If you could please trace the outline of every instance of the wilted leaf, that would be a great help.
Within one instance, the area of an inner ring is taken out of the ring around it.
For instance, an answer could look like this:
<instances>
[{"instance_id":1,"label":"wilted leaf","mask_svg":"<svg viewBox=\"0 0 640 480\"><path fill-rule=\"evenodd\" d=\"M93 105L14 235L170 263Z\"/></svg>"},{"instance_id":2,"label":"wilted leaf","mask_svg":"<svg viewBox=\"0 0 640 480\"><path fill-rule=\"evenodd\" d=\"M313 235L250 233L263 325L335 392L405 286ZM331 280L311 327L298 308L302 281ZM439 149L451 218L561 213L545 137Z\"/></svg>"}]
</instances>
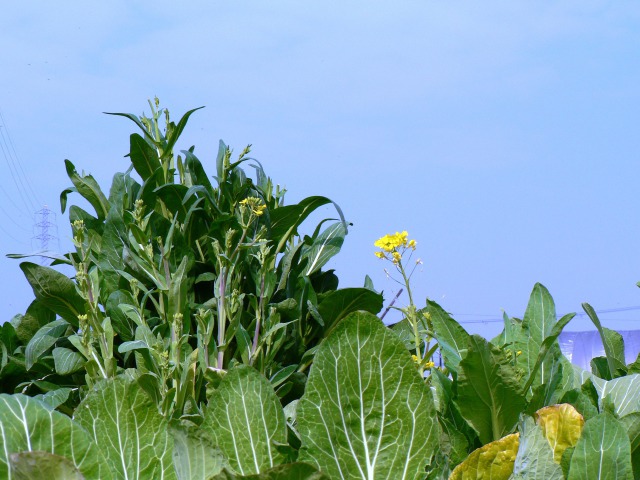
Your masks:
<instances>
[{"instance_id":1,"label":"wilted leaf","mask_svg":"<svg viewBox=\"0 0 640 480\"><path fill-rule=\"evenodd\" d=\"M62 456L43 451L28 451L19 453L12 454L10 460L13 478L17 480L51 479L60 480L86 480L82 474L75 466L72 461Z\"/></svg>"},{"instance_id":2,"label":"wilted leaf","mask_svg":"<svg viewBox=\"0 0 640 480\"><path fill-rule=\"evenodd\" d=\"M519 441L519 434L515 433L504 437L500 439L487 444L471 453L466 460L457 466L450 475L449 480L473 480L485 478L493 480L505 480L509 479L514 469L514 462L518 451Z\"/></svg>"},{"instance_id":3,"label":"wilted leaf","mask_svg":"<svg viewBox=\"0 0 640 480\"><path fill-rule=\"evenodd\" d=\"M580 437L584 423L584 419L576 409L570 404L560 404L542 408L536 412L536 422L542 429L544 435L553 450L554 460L559 465L565 450L570 447L574 447Z\"/></svg>"}]
</instances>

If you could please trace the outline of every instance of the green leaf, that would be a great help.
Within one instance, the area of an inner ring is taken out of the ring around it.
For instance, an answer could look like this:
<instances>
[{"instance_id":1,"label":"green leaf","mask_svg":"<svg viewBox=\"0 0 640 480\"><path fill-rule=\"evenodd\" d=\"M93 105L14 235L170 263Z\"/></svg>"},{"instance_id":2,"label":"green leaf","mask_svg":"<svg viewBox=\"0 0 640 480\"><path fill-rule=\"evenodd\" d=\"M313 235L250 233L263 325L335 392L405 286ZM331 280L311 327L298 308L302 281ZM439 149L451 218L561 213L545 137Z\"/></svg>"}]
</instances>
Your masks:
<instances>
[{"instance_id":1,"label":"green leaf","mask_svg":"<svg viewBox=\"0 0 640 480\"><path fill-rule=\"evenodd\" d=\"M583 303L582 306L585 311L598 330L602 340L609 368L609 378L615 378L616 368L616 364L615 360L618 359L623 364L625 363L624 352L624 346L621 347L616 341L617 339L612 335L605 332L595 311L588 303ZM622 347L622 358L620 359L620 353L619 351Z\"/></svg>"},{"instance_id":2,"label":"green leaf","mask_svg":"<svg viewBox=\"0 0 640 480\"><path fill-rule=\"evenodd\" d=\"M106 304L106 314L110 317L114 329L123 341L129 341L133 339L135 334L135 323L126 315L120 305L126 305L131 306L135 305L135 300L129 291L117 290L109 295Z\"/></svg>"},{"instance_id":3,"label":"green leaf","mask_svg":"<svg viewBox=\"0 0 640 480\"><path fill-rule=\"evenodd\" d=\"M68 458L87 480L111 479L112 475L100 449L87 431L67 416L50 408L44 403L21 394L11 395L1 394L0 399L0 478L10 478L9 469L12 454L23 452L45 451Z\"/></svg>"},{"instance_id":4,"label":"green leaf","mask_svg":"<svg viewBox=\"0 0 640 480\"><path fill-rule=\"evenodd\" d=\"M178 123L173 129L171 133L167 139L167 143L165 147L165 153L171 152L174 146L185 127L187 123L190 116L196 111L205 107L203 106L188 111L182 116Z\"/></svg>"},{"instance_id":5,"label":"green leaf","mask_svg":"<svg viewBox=\"0 0 640 480\"><path fill-rule=\"evenodd\" d=\"M576 315L572 313L563 316L558 322L554 324L549 333L541 342L535 363L529 371L529 377L524 387L524 391L528 391L537 376L539 371L546 374L546 381L541 381L540 385L548 385L554 380L554 370L557 370L557 365L558 361L551 363L550 367L546 369L546 372L540 370L541 366L545 369L543 365L548 354L555 347L556 351L559 348L557 340L565 327ZM519 342L518 347L521 347L523 343Z\"/></svg>"},{"instance_id":6,"label":"green leaf","mask_svg":"<svg viewBox=\"0 0 640 480\"><path fill-rule=\"evenodd\" d=\"M465 434L458 429L450 420L439 416L441 431L439 446L442 452L448 460L449 468L459 464L468 456L469 442Z\"/></svg>"},{"instance_id":7,"label":"green leaf","mask_svg":"<svg viewBox=\"0 0 640 480\"><path fill-rule=\"evenodd\" d=\"M462 415L470 424L478 434L480 439L483 444L499 439L513 430L526 403L524 394L518 382L515 370L508 362L501 350L495 348L479 335L472 335L469 342L469 349L461 361L457 389L458 395L455 401Z\"/></svg>"},{"instance_id":8,"label":"green leaf","mask_svg":"<svg viewBox=\"0 0 640 480\"><path fill-rule=\"evenodd\" d=\"M366 311L375 314L381 310L383 305L383 299L381 295L366 288L345 288L330 292L322 296L317 309L324 322L327 329L334 325L349 314L358 311Z\"/></svg>"},{"instance_id":9,"label":"green leaf","mask_svg":"<svg viewBox=\"0 0 640 480\"><path fill-rule=\"evenodd\" d=\"M519 445L519 435L516 433L504 437L489 443L471 453L467 459L456 467L449 478L449 480L473 480L478 479L505 480L509 479L514 469L514 463Z\"/></svg>"},{"instance_id":10,"label":"green leaf","mask_svg":"<svg viewBox=\"0 0 640 480\"><path fill-rule=\"evenodd\" d=\"M503 319L504 327L502 332L498 336L491 340L491 343L497 346L503 347L507 345L511 345L514 341L517 334L521 328L522 321L518 319L509 317L506 312L503 311Z\"/></svg>"},{"instance_id":11,"label":"green leaf","mask_svg":"<svg viewBox=\"0 0 640 480\"><path fill-rule=\"evenodd\" d=\"M552 368L549 371L549 380L547 383L538 385L533 389L533 394L530 399L525 412L530 415L539 409L549 405L557 404L565 392L569 391L573 388L574 378L573 366L567 358L563 356L557 356L552 364Z\"/></svg>"},{"instance_id":12,"label":"green leaf","mask_svg":"<svg viewBox=\"0 0 640 480\"><path fill-rule=\"evenodd\" d=\"M115 174L114 173L108 199L112 209L113 208L120 210L129 210L134 208L134 202L141 188L141 185L131 177L129 173L124 173L120 172Z\"/></svg>"},{"instance_id":13,"label":"green leaf","mask_svg":"<svg viewBox=\"0 0 640 480\"><path fill-rule=\"evenodd\" d=\"M57 409L61 405L67 401L73 390L72 388L64 387L51 390L41 395L34 396L46 404L53 409Z\"/></svg>"},{"instance_id":14,"label":"green leaf","mask_svg":"<svg viewBox=\"0 0 640 480\"><path fill-rule=\"evenodd\" d=\"M82 176L78 174L73 163L68 160L65 161L66 170L68 175L75 187L76 191L82 195L94 208L98 217L100 220L104 219L109 211L109 202L101 190L99 185L91 175Z\"/></svg>"},{"instance_id":15,"label":"green leaf","mask_svg":"<svg viewBox=\"0 0 640 480\"><path fill-rule=\"evenodd\" d=\"M34 300L29 306L25 314L14 324L16 336L22 343L26 344L41 327L55 320L56 314L46 307L38 300Z\"/></svg>"},{"instance_id":16,"label":"green leaf","mask_svg":"<svg viewBox=\"0 0 640 480\"><path fill-rule=\"evenodd\" d=\"M276 446L287 443L286 421L279 400L267 379L251 367L242 365L233 368L226 374L209 400L209 404L205 415L203 427L227 457L232 468L242 474L254 474L279 464L286 460Z\"/></svg>"},{"instance_id":17,"label":"green leaf","mask_svg":"<svg viewBox=\"0 0 640 480\"><path fill-rule=\"evenodd\" d=\"M171 274L168 299L169 299L169 305L168 312L169 318L173 318L175 314L182 313L187 303L187 299L188 291L191 286L192 279L187 276L188 272L191 267L188 256L184 255L182 260L176 271Z\"/></svg>"},{"instance_id":18,"label":"green leaf","mask_svg":"<svg viewBox=\"0 0 640 480\"><path fill-rule=\"evenodd\" d=\"M133 478L176 479L172 462L173 440L169 434L166 420L157 412L157 407L137 383L123 377L117 377L99 383L90 391L77 408L73 419L93 435L95 441L100 447L116 478Z\"/></svg>"},{"instance_id":19,"label":"green leaf","mask_svg":"<svg viewBox=\"0 0 640 480\"><path fill-rule=\"evenodd\" d=\"M555 306L552 298L547 289L539 283L535 283L523 320L519 330L514 324L514 344L511 350L523 352L517 357L517 364L525 373L524 378L530 379L527 383L528 387L546 384L550 381L554 362L561 355L559 346L555 340L551 340L543 346L545 339L559 335L561 329L553 328L557 325ZM564 316L563 322L568 322L573 316ZM525 391L529 394L529 387ZM538 362L540 356L543 360Z\"/></svg>"},{"instance_id":20,"label":"green leaf","mask_svg":"<svg viewBox=\"0 0 640 480\"><path fill-rule=\"evenodd\" d=\"M542 428L536 425L531 417L525 417L520 425L520 438L518 452L515 459L512 480L565 480L561 467L554 462L554 454L548 442L543 434Z\"/></svg>"},{"instance_id":21,"label":"green leaf","mask_svg":"<svg viewBox=\"0 0 640 480\"><path fill-rule=\"evenodd\" d=\"M10 460L13 478L16 480L53 479L58 480L86 480L82 474L75 466L71 460L62 456L42 451L28 451L19 453L12 454Z\"/></svg>"},{"instance_id":22,"label":"green leaf","mask_svg":"<svg viewBox=\"0 0 640 480\"><path fill-rule=\"evenodd\" d=\"M190 207L195 200L192 196L186 203L182 203L187 195L189 189L183 185L177 184L169 183L158 187L153 191L158 197L167 207L170 212L178 215L178 221L183 222L187 216Z\"/></svg>"},{"instance_id":23,"label":"green leaf","mask_svg":"<svg viewBox=\"0 0 640 480\"><path fill-rule=\"evenodd\" d=\"M308 261L304 274L308 276L319 270L334 256L339 252L347 232L345 224L341 222L337 222L326 228L318 237L313 240L313 244L309 247L304 249L301 256L301 260L306 258Z\"/></svg>"},{"instance_id":24,"label":"green leaf","mask_svg":"<svg viewBox=\"0 0 640 480\"><path fill-rule=\"evenodd\" d=\"M600 396L599 406L602 412L603 407L605 403L609 403L613 405L615 414L620 417L636 412L640 412L640 374L634 374L601 383L595 383L596 388Z\"/></svg>"},{"instance_id":25,"label":"green leaf","mask_svg":"<svg viewBox=\"0 0 640 480\"><path fill-rule=\"evenodd\" d=\"M559 402L560 403L569 403L587 420L591 418L599 413L596 404L593 403L590 397L579 389L573 389L564 393Z\"/></svg>"},{"instance_id":26,"label":"green leaf","mask_svg":"<svg viewBox=\"0 0 640 480\"><path fill-rule=\"evenodd\" d=\"M629 438L622 425L614 416L608 413L602 413L586 422L582 434L575 447L570 461L569 480L589 480L593 479L606 480L632 480L631 451Z\"/></svg>"},{"instance_id":27,"label":"green leaf","mask_svg":"<svg viewBox=\"0 0 640 480\"><path fill-rule=\"evenodd\" d=\"M233 474L227 470L211 478L211 480L329 480L329 477L318 471L312 466L306 463L296 462L277 466L259 474L242 476Z\"/></svg>"},{"instance_id":28,"label":"green leaf","mask_svg":"<svg viewBox=\"0 0 640 480\"><path fill-rule=\"evenodd\" d=\"M343 320L320 345L311 368L304 395L297 406L298 430L302 439L299 460L314 464L331 478L365 479L374 478L415 479L422 477L438 443L438 429L434 405L430 390L424 383L403 343L374 315L367 313L353 313Z\"/></svg>"},{"instance_id":29,"label":"green leaf","mask_svg":"<svg viewBox=\"0 0 640 480\"><path fill-rule=\"evenodd\" d=\"M150 346L144 341L140 340L133 341L129 341L121 343L118 348L118 353L125 353L130 351L139 350L149 350Z\"/></svg>"},{"instance_id":30,"label":"green leaf","mask_svg":"<svg viewBox=\"0 0 640 480\"><path fill-rule=\"evenodd\" d=\"M26 346L25 351L25 359L26 369L30 370L33 365L38 361L38 359L50 349L66 331L69 325L65 320L59 319L48 324L39 329Z\"/></svg>"},{"instance_id":31,"label":"green leaf","mask_svg":"<svg viewBox=\"0 0 640 480\"><path fill-rule=\"evenodd\" d=\"M157 152L143 137L136 133L135 133L130 136L130 151L129 156L134 168L139 175L143 182L153 175L153 173L161 166Z\"/></svg>"},{"instance_id":32,"label":"green leaf","mask_svg":"<svg viewBox=\"0 0 640 480\"><path fill-rule=\"evenodd\" d=\"M212 199L210 194L213 190L212 185L200 161L191 151L183 150L182 152L185 157L185 165L189 178L189 184L186 186L199 186L204 188L205 194L208 198Z\"/></svg>"},{"instance_id":33,"label":"green leaf","mask_svg":"<svg viewBox=\"0 0 640 480\"><path fill-rule=\"evenodd\" d=\"M128 232L123 220L122 213L119 209L114 208L110 210L104 223L104 232L101 239L100 248L100 254L97 261L100 271L100 285L104 293L102 301L106 302L109 296L114 292L118 290L118 285L120 277L117 273L119 269L123 269L123 263L128 264L127 260L125 246L128 242Z\"/></svg>"},{"instance_id":34,"label":"green leaf","mask_svg":"<svg viewBox=\"0 0 640 480\"><path fill-rule=\"evenodd\" d=\"M619 419L628 435L630 440L633 471L633 478L640 478L640 412L634 412Z\"/></svg>"},{"instance_id":35,"label":"green leaf","mask_svg":"<svg viewBox=\"0 0 640 480\"><path fill-rule=\"evenodd\" d=\"M51 268L41 266L28 262L24 262L19 265L32 288L37 299L45 306L74 326L78 327L78 315L85 313L85 300L77 293L74 282L64 275Z\"/></svg>"},{"instance_id":36,"label":"green leaf","mask_svg":"<svg viewBox=\"0 0 640 480\"><path fill-rule=\"evenodd\" d=\"M138 117L132 114L125 113L107 112L103 112L104 114L116 116L121 116L129 119L135 123L143 132L150 141L155 143L155 139L150 135L147 129L143 123L142 123Z\"/></svg>"},{"instance_id":37,"label":"green leaf","mask_svg":"<svg viewBox=\"0 0 640 480\"><path fill-rule=\"evenodd\" d=\"M215 475L221 472L223 467L228 464L226 459L219 448L215 446L214 442L204 429L200 428L193 428L187 429L183 427L177 427L170 429L174 442L173 461L176 472L177 480L209 480Z\"/></svg>"},{"instance_id":38,"label":"green leaf","mask_svg":"<svg viewBox=\"0 0 640 480\"><path fill-rule=\"evenodd\" d=\"M471 337L458 322L453 319L440 305L433 301L427 299L427 313L430 315L435 337L442 353L446 367L457 374L460 362L467 350Z\"/></svg>"},{"instance_id":39,"label":"green leaf","mask_svg":"<svg viewBox=\"0 0 640 480\"><path fill-rule=\"evenodd\" d=\"M52 351L56 373L60 375L67 375L82 369L87 360L80 354L67 348L57 347Z\"/></svg>"},{"instance_id":40,"label":"green leaf","mask_svg":"<svg viewBox=\"0 0 640 480\"><path fill-rule=\"evenodd\" d=\"M609 329L605 327L602 327L602 331L604 335L607 339L607 343L610 347L611 356L612 356L614 360L623 365L626 365L625 350L624 339L621 334L614 330Z\"/></svg>"},{"instance_id":41,"label":"green leaf","mask_svg":"<svg viewBox=\"0 0 640 480\"><path fill-rule=\"evenodd\" d=\"M314 211L321 206L331 203L338 209L338 206L328 198L320 196L312 196L304 199L296 205L290 205L281 207L273 210L270 214L271 239L277 244L276 253L282 252L285 244L291 237L297 233L297 229L304 220Z\"/></svg>"}]
</instances>

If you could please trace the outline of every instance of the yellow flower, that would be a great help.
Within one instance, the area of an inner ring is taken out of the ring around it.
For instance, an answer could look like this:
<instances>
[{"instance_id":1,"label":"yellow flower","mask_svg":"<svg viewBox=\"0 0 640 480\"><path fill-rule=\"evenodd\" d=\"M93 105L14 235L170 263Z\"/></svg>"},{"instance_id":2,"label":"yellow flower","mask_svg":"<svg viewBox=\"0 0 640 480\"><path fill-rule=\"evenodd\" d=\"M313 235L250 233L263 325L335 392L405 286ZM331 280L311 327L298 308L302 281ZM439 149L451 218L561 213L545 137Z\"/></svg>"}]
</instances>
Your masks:
<instances>
[{"instance_id":1,"label":"yellow flower","mask_svg":"<svg viewBox=\"0 0 640 480\"><path fill-rule=\"evenodd\" d=\"M266 208L265 204L261 203L261 199L254 197L247 197L239 202L240 205L244 207L250 208L252 213L257 216L262 216Z\"/></svg>"},{"instance_id":2,"label":"yellow flower","mask_svg":"<svg viewBox=\"0 0 640 480\"><path fill-rule=\"evenodd\" d=\"M417 242L413 239L409 241L407 246L412 249L415 250L416 248Z\"/></svg>"},{"instance_id":3,"label":"yellow flower","mask_svg":"<svg viewBox=\"0 0 640 480\"><path fill-rule=\"evenodd\" d=\"M383 252L377 251L379 252L375 252L375 254L378 258L382 259L386 258L384 252Z\"/></svg>"},{"instance_id":4,"label":"yellow flower","mask_svg":"<svg viewBox=\"0 0 640 480\"><path fill-rule=\"evenodd\" d=\"M425 363L424 367L427 369L433 368L435 365L436 364L432 361L430 361Z\"/></svg>"},{"instance_id":5,"label":"yellow flower","mask_svg":"<svg viewBox=\"0 0 640 480\"><path fill-rule=\"evenodd\" d=\"M387 252L392 252L396 246L394 240L393 236L389 235L385 235L385 236L377 240L373 245Z\"/></svg>"},{"instance_id":6,"label":"yellow flower","mask_svg":"<svg viewBox=\"0 0 640 480\"><path fill-rule=\"evenodd\" d=\"M398 263L399 263L402 257L400 253L396 251L395 250L392 254L393 258L393 262L397 264Z\"/></svg>"},{"instance_id":7,"label":"yellow flower","mask_svg":"<svg viewBox=\"0 0 640 480\"><path fill-rule=\"evenodd\" d=\"M407 230L402 232L397 232L392 235L386 235L374 242L374 246L382 249L388 252L391 252L397 248L403 246L407 247L408 235Z\"/></svg>"}]
</instances>

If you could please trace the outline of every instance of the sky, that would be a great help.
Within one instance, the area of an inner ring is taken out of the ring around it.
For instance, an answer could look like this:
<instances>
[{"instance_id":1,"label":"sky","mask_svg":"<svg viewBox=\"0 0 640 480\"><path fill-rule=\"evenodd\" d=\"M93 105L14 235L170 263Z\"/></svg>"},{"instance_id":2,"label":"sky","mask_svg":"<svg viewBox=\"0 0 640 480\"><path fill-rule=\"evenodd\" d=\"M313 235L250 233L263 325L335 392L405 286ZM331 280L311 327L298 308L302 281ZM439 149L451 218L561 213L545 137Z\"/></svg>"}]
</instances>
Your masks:
<instances>
[{"instance_id":1,"label":"sky","mask_svg":"<svg viewBox=\"0 0 640 480\"><path fill-rule=\"evenodd\" d=\"M540 281L553 295L558 313L581 312L581 302L592 304L607 327L623 330L640 329L640 219L638 211L640 88L640 3L628 0L613 2L587 0L547 2L486 0L482 2L406 1L198 1L185 2L118 0L103 2L7 2L0 17L0 129L12 150L0 157L5 173L0 179L0 302L3 322L24 311L34 296L16 261L3 254L33 251L35 212L47 205L55 215L58 240L52 243L63 252L70 249L69 219L60 212L59 193L69 185L63 159L70 159L79 171L93 174L107 192L114 173L127 169L128 138L134 124L101 112L149 113L147 100L157 95L175 118L193 107L207 107L193 115L178 148L196 147L195 153L212 173L219 139L239 151L247 144L275 182L287 187L287 203L322 194L338 203L353 226L340 253L331 263L344 286L361 286L367 274L389 302L399 287L384 274L385 263L375 257L373 242L384 234L404 230L419 243L416 255L424 262L412 277L418 307L429 297L439 303L470 331L490 337L499 332L502 312L522 318L533 285ZM569 325L568 330L594 329L582 314ZM327 206L321 216L335 216ZM407 305L405 295L395 305Z\"/></svg>"}]
</instances>

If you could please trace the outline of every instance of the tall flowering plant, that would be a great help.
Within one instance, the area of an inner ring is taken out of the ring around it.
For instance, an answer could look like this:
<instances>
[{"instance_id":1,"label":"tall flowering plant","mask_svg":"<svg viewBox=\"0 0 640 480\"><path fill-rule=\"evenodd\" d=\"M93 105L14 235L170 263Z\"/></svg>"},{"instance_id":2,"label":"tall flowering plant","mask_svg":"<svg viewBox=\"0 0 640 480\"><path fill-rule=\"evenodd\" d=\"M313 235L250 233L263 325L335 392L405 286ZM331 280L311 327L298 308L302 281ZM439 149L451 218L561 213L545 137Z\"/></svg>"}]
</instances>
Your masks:
<instances>
[{"instance_id":1,"label":"tall flowering plant","mask_svg":"<svg viewBox=\"0 0 640 480\"><path fill-rule=\"evenodd\" d=\"M384 269L388 276L405 287L409 300L409 305L399 309L408 320L413 330L415 352L413 357L421 372L421 373L435 365L430 359L438 345L430 346L431 335L432 329L429 314L420 312L416 308L412 293L410 280L417 266L422 263L419 258L412 262L412 257L417 247L416 240L408 238L408 231L403 231L385 235L373 243L379 250L374 253L380 259L391 262L396 271L400 275L400 279L395 278L389 271ZM419 322L426 322L426 335L420 334ZM408 265L412 265L409 271Z\"/></svg>"}]
</instances>

